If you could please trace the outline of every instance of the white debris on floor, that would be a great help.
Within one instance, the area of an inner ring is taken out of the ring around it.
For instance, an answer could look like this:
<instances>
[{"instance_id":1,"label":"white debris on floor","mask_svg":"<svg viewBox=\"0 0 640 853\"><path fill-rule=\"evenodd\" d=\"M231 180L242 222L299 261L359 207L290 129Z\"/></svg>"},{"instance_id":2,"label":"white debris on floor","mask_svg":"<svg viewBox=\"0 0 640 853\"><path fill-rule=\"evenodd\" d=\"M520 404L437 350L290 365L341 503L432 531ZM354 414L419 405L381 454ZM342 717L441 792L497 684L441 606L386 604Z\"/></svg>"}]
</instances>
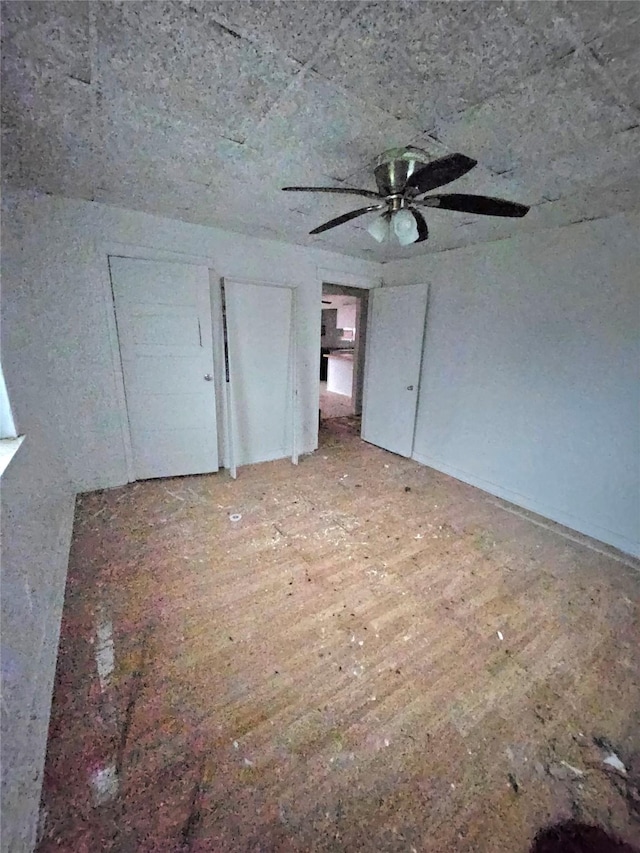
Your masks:
<instances>
[{"instance_id":1,"label":"white debris on floor","mask_svg":"<svg viewBox=\"0 0 640 853\"><path fill-rule=\"evenodd\" d=\"M608 756L603 759L603 763L608 766L616 770L626 776L626 768L624 764L621 760L616 754L612 752Z\"/></svg>"},{"instance_id":2,"label":"white debris on floor","mask_svg":"<svg viewBox=\"0 0 640 853\"><path fill-rule=\"evenodd\" d=\"M93 773L90 780L93 793L94 803L97 805L102 805L110 801L117 795L119 784L117 769L115 763L100 769Z\"/></svg>"},{"instance_id":3,"label":"white debris on floor","mask_svg":"<svg viewBox=\"0 0 640 853\"><path fill-rule=\"evenodd\" d=\"M101 605L98 609L96 632L96 643L95 654L98 673L101 689L104 692L109 685L115 664L115 657L113 635L113 627L111 619L107 617L104 609Z\"/></svg>"}]
</instances>

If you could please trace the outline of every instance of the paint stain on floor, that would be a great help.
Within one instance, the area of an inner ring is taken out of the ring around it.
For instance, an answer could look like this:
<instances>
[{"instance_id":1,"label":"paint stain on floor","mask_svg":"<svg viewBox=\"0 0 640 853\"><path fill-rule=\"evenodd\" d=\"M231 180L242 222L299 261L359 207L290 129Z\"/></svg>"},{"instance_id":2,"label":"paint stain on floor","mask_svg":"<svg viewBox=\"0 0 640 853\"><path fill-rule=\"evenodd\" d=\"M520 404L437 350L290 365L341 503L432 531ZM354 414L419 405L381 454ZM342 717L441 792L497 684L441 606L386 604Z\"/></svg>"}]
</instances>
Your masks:
<instances>
[{"instance_id":1,"label":"paint stain on floor","mask_svg":"<svg viewBox=\"0 0 640 853\"><path fill-rule=\"evenodd\" d=\"M352 420L335 420L324 426L319 450L294 467L286 460L242 468L235 483L225 473L139 483L78 498L45 771L39 851L417 851L528 851L540 828L564 819L594 824L632 843L640 841L640 676L638 659L640 582L637 567L595 551L504 510L501 502L444 475L366 444L354 432ZM604 762L613 753L621 764Z\"/></svg>"}]
</instances>

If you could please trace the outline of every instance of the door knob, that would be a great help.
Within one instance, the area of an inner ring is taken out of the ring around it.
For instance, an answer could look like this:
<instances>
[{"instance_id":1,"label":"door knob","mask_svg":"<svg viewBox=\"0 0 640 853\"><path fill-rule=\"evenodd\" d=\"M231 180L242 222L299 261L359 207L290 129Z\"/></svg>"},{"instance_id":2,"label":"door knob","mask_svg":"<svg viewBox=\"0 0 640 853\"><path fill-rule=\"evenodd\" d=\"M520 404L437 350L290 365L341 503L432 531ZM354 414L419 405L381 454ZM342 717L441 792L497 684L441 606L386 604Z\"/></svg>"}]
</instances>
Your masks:
<instances>
[{"instance_id":1,"label":"door knob","mask_svg":"<svg viewBox=\"0 0 640 853\"><path fill-rule=\"evenodd\" d=\"M410 391L414 390L414 385L409 385L406 390Z\"/></svg>"},{"instance_id":2,"label":"door knob","mask_svg":"<svg viewBox=\"0 0 640 853\"><path fill-rule=\"evenodd\" d=\"M206 374L205 373L204 378L206 381L212 381L213 379L213 378L212 374Z\"/></svg>"}]
</instances>

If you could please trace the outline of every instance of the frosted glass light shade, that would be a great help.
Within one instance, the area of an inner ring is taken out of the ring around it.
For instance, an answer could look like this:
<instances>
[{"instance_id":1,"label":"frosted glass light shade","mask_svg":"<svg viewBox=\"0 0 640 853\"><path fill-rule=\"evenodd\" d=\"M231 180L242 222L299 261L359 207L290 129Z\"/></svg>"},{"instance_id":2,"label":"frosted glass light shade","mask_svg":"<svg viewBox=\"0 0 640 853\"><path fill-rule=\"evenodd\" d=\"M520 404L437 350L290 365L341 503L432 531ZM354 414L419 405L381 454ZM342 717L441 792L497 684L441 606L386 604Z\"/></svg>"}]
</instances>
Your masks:
<instances>
[{"instance_id":1,"label":"frosted glass light shade","mask_svg":"<svg viewBox=\"0 0 640 853\"><path fill-rule=\"evenodd\" d=\"M409 210L403 209L396 212L393 216L393 229L401 246L405 246L409 245L417 240L419 236L416 219Z\"/></svg>"},{"instance_id":2,"label":"frosted glass light shade","mask_svg":"<svg viewBox=\"0 0 640 853\"><path fill-rule=\"evenodd\" d=\"M380 216L375 219L368 225L367 230L372 237L381 243L385 241L388 238L390 229L390 224L386 216Z\"/></svg>"}]
</instances>

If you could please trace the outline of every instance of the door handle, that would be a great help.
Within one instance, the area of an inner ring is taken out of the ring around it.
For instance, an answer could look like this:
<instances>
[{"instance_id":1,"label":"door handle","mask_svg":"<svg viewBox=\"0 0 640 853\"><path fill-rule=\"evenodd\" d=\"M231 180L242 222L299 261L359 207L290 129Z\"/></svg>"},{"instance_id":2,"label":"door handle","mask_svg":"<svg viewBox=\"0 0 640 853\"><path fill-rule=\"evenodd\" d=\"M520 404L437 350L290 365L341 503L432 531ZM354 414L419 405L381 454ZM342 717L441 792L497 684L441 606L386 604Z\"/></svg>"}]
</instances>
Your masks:
<instances>
[{"instance_id":1,"label":"door handle","mask_svg":"<svg viewBox=\"0 0 640 853\"><path fill-rule=\"evenodd\" d=\"M212 374L206 374L205 373L204 378L206 381L212 381L213 379L213 378Z\"/></svg>"},{"instance_id":2,"label":"door handle","mask_svg":"<svg viewBox=\"0 0 640 853\"><path fill-rule=\"evenodd\" d=\"M409 385L406 390L410 391L414 390L414 385Z\"/></svg>"}]
</instances>

